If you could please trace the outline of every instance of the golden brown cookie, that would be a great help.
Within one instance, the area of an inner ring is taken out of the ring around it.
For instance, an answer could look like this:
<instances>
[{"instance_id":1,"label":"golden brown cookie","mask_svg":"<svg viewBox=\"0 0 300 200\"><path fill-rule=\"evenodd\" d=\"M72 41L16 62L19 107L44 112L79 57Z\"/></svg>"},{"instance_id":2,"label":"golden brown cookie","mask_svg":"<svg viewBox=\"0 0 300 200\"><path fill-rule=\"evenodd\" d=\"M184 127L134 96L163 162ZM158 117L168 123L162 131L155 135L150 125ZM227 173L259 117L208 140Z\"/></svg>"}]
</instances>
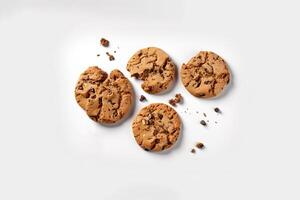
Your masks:
<instances>
[{"instance_id":1,"label":"golden brown cookie","mask_svg":"<svg viewBox=\"0 0 300 200\"><path fill-rule=\"evenodd\" d=\"M181 78L182 82L187 90L193 95L197 97L201 97L206 98L213 97L219 95L222 91L228 84L230 80L230 73L227 65L225 61L221 57L216 54L212 52L206 51L200 51L197 55L190 59L188 63L182 65L180 75L181 73Z\"/></svg>"},{"instance_id":2,"label":"golden brown cookie","mask_svg":"<svg viewBox=\"0 0 300 200\"><path fill-rule=\"evenodd\" d=\"M136 78L144 81L142 84L142 89L146 92L152 94L156 94L168 90L172 85L174 81L175 77L175 64L171 60L169 56L162 50L158 48L154 47L149 47L140 50L135 53L129 60L127 66L127 70L130 72L131 76L136 77Z\"/></svg>"},{"instance_id":3,"label":"golden brown cookie","mask_svg":"<svg viewBox=\"0 0 300 200\"><path fill-rule=\"evenodd\" d=\"M158 152L169 148L175 144L180 134L181 122L179 116L175 110L169 106L165 104L159 103L155 103L147 106L140 110L140 111L133 121L132 128L134 136L136 141L144 150Z\"/></svg>"},{"instance_id":4,"label":"golden brown cookie","mask_svg":"<svg viewBox=\"0 0 300 200\"><path fill-rule=\"evenodd\" d=\"M132 86L127 78L118 70L113 70L109 75L105 72L96 66L92 66L94 67L90 67L81 74L76 86L75 91L75 97L77 102L86 112L89 117L95 121L100 123L109 124L113 124L125 118L125 117L130 111L133 105L133 91Z\"/></svg>"}]
</instances>

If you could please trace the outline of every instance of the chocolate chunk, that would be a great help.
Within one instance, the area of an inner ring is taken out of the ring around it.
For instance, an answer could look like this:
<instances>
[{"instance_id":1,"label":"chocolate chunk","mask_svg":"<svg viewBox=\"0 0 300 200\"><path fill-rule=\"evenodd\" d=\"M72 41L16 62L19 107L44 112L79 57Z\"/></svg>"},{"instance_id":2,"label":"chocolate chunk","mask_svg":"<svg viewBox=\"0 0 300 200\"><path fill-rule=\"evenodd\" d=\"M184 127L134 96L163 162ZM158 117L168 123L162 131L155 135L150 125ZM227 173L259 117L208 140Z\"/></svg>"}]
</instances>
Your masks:
<instances>
[{"instance_id":1,"label":"chocolate chunk","mask_svg":"<svg viewBox=\"0 0 300 200\"><path fill-rule=\"evenodd\" d=\"M162 119L163 117L163 115L159 113L158 114L159 119Z\"/></svg>"},{"instance_id":2,"label":"chocolate chunk","mask_svg":"<svg viewBox=\"0 0 300 200\"><path fill-rule=\"evenodd\" d=\"M198 142L195 146L199 149L203 149L204 148L204 144L200 142Z\"/></svg>"},{"instance_id":3,"label":"chocolate chunk","mask_svg":"<svg viewBox=\"0 0 300 200\"><path fill-rule=\"evenodd\" d=\"M107 47L109 46L109 41L104 38L101 38L100 43L102 46Z\"/></svg>"},{"instance_id":4,"label":"chocolate chunk","mask_svg":"<svg viewBox=\"0 0 300 200\"><path fill-rule=\"evenodd\" d=\"M201 125L206 126L207 126L207 123L203 120L201 120L200 123Z\"/></svg>"},{"instance_id":5,"label":"chocolate chunk","mask_svg":"<svg viewBox=\"0 0 300 200\"><path fill-rule=\"evenodd\" d=\"M142 102L147 100L145 96L143 95L141 95L139 101Z\"/></svg>"},{"instance_id":6,"label":"chocolate chunk","mask_svg":"<svg viewBox=\"0 0 300 200\"><path fill-rule=\"evenodd\" d=\"M217 113L221 113L221 110L217 107L213 109L215 110L214 111Z\"/></svg>"},{"instance_id":7,"label":"chocolate chunk","mask_svg":"<svg viewBox=\"0 0 300 200\"><path fill-rule=\"evenodd\" d=\"M195 154L196 152L194 148L192 150L191 148L191 153Z\"/></svg>"}]
</instances>

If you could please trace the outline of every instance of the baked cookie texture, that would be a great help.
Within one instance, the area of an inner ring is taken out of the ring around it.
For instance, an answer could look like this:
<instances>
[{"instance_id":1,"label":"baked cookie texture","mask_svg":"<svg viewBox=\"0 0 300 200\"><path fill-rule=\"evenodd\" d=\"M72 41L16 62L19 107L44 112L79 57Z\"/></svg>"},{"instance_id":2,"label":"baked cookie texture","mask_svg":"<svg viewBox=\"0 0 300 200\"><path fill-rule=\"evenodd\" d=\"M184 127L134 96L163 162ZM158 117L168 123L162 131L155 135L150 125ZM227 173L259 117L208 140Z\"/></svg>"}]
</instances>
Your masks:
<instances>
[{"instance_id":1,"label":"baked cookie texture","mask_svg":"<svg viewBox=\"0 0 300 200\"><path fill-rule=\"evenodd\" d=\"M156 94L168 90L172 86L175 79L175 65L172 61L167 53L160 49L155 47L150 47L139 50L129 59L127 66L127 70L130 72L131 76L136 77L136 78L144 81L141 86L144 91L151 94Z\"/></svg>"},{"instance_id":2,"label":"baked cookie texture","mask_svg":"<svg viewBox=\"0 0 300 200\"><path fill-rule=\"evenodd\" d=\"M129 114L133 105L133 91L132 86L128 79L117 69L113 70L109 75L104 71L96 66L90 67L81 74L76 86L75 91L75 97L77 102L83 110L85 110L88 116L93 120L100 123L109 124L114 124L125 118L127 114Z\"/></svg>"},{"instance_id":3,"label":"baked cookie texture","mask_svg":"<svg viewBox=\"0 0 300 200\"><path fill-rule=\"evenodd\" d=\"M215 53L207 51L200 51L197 55L191 58L187 64L183 64L181 68L181 72L180 73L182 82L186 89L193 95L197 97L208 98L216 96L220 94L230 81L230 73L228 67L226 63L220 56Z\"/></svg>"},{"instance_id":4,"label":"baked cookie texture","mask_svg":"<svg viewBox=\"0 0 300 200\"><path fill-rule=\"evenodd\" d=\"M181 126L181 122L179 116L175 110L169 106L165 104L161 103L154 103L142 108L138 114L135 118L132 124L132 128L134 136L136 141L144 150L149 151L157 152L162 151L168 149L175 144L180 134Z\"/></svg>"}]
</instances>

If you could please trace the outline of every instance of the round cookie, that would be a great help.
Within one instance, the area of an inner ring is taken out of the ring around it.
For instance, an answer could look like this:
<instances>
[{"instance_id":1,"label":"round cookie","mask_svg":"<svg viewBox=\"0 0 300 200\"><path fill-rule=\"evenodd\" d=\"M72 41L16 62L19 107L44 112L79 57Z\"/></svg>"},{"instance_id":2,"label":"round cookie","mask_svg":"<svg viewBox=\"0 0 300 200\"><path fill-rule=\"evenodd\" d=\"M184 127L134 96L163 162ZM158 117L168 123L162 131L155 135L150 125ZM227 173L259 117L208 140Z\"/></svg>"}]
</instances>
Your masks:
<instances>
[{"instance_id":1,"label":"round cookie","mask_svg":"<svg viewBox=\"0 0 300 200\"><path fill-rule=\"evenodd\" d=\"M109 124L113 124L120 121L125 118L130 111L133 105L133 91L132 86L127 78L120 71L115 69L108 75L107 73L96 66L92 66L94 67L90 67L81 74L76 86L75 91L75 97L77 102L86 112L89 117L93 120L100 123Z\"/></svg>"},{"instance_id":2,"label":"round cookie","mask_svg":"<svg viewBox=\"0 0 300 200\"><path fill-rule=\"evenodd\" d=\"M129 60L127 66L127 70L130 72L131 76L136 77L136 78L144 81L141 86L144 91L151 94L156 94L168 90L172 85L174 81L175 77L175 64L171 60L167 53L160 49L155 47L149 47L140 50L135 53Z\"/></svg>"},{"instance_id":3,"label":"round cookie","mask_svg":"<svg viewBox=\"0 0 300 200\"><path fill-rule=\"evenodd\" d=\"M147 106L140 110L140 111L133 121L132 128L134 136L136 141L144 150L157 152L168 149L175 144L180 134L181 122L179 116L175 110L169 106L165 104L159 103L155 103Z\"/></svg>"},{"instance_id":4,"label":"round cookie","mask_svg":"<svg viewBox=\"0 0 300 200\"><path fill-rule=\"evenodd\" d=\"M212 52L206 51L200 51L197 55L190 59L188 63L182 65L180 75L181 73L181 78L182 82L187 90L193 95L197 97L201 97L206 98L213 97L219 95L228 84L230 80L230 73L227 65L225 61L221 57L216 54Z\"/></svg>"}]
</instances>

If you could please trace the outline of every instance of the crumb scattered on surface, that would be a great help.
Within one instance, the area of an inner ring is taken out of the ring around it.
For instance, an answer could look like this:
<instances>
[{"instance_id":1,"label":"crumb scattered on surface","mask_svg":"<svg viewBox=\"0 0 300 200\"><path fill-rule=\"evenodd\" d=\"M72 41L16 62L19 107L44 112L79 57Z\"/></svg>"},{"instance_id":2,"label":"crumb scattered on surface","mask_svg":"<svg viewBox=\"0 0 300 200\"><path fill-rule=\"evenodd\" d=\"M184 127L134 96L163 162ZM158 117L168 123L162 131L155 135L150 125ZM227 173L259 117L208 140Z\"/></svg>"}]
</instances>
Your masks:
<instances>
[{"instance_id":1,"label":"crumb scattered on surface","mask_svg":"<svg viewBox=\"0 0 300 200\"><path fill-rule=\"evenodd\" d=\"M207 126L207 123L203 120L201 120L200 123L201 125L206 126Z\"/></svg>"},{"instance_id":2,"label":"crumb scattered on surface","mask_svg":"<svg viewBox=\"0 0 300 200\"><path fill-rule=\"evenodd\" d=\"M199 111L196 111L197 114L199 114Z\"/></svg>"},{"instance_id":3,"label":"crumb scattered on surface","mask_svg":"<svg viewBox=\"0 0 300 200\"><path fill-rule=\"evenodd\" d=\"M182 95L179 93L175 95L175 99L176 103L181 103L183 99Z\"/></svg>"},{"instance_id":4,"label":"crumb scattered on surface","mask_svg":"<svg viewBox=\"0 0 300 200\"><path fill-rule=\"evenodd\" d=\"M215 121L215 125L216 124L219 122Z\"/></svg>"},{"instance_id":5,"label":"crumb scattered on surface","mask_svg":"<svg viewBox=\"0 0 300 200\"><path fill-rule=\"evenodd\" d=\"M169 104L173 105L171 106L176 106L176 103L174 99L170 99L169 102Z\"/></svg>"},{"instance_id":6,"label":"crumb scattered on surface","mask_svg":"<svg viewBox=\"0 0 300 200\"><path fill-rule=\"evenodd\" d=\"M109 46L109 41L107 39L103 38L101 38L100 43L102 46L107 47Z\"/></svg>"},{"instance_id":7,"label":"crumb scattered on surface","mask_svg":"<svg viewBox=\"0 0 300 200\"><path fill-rule=\"evenodd\" d=\"M199 149L203 149L204 148L204 144L200 142L198 142L195 146Z\"/></svg>"},{"instance_id":8,"label":"crumb scattered on surface","mask_svg":"<svg viewBox=\"0 0 300 200\"><path fill-rule=\"evenodd\" d=\"M181 103L183 99L182 95L179 93L175 95L175 98L169 100L169 102L172 106L176 106L176 104Z\"/></svg>"},{"instance_id":9,"label":"crumb scattered on surface","mask_svg":"<svg viewBox=\"0 0 300 200\"><path fill-rule=\"evenodd\" d=\"M114 53L116 53L116 50L114 50Z\"/></svg>"},{"instance_id":10,"label":"crumb scattered on surface","mask_svg":"<svg viewBox=\"0 0 300 200\"><path fill-rule=\"evenodd\" d=\"M145 96L143 95L141 95L139 101L142 102L147 100Z\"/></svg>"},{"instance_id":11,"label":"crumb scattered on surface","mask_svg":"<svg viewBox=\"0 0 300 200\"><path fill-rule=\"evenodd\" d=\"M192 150L191 148L191 153L195 154L196 152L197 151L193 148Z\"/></svg>"},{"instance_id":12,"label":"crumb scattered on surface","mask_svg":"<svg viewBox=\"0 0 300 200\"><path fill-rule=\"evenodd\" d=\"M101 54L97 54L97 57L101 56L99 55Z\"/></svg>"},{"instance_id":13,"label":"crumb scattered on surface","mask_svg":"<svg viewBox=\"0 0 300 200\"><path fill-rule=\"evenodd\" d=\"M111 61L115 60L115 57L108 52L106 52L106 54L109 58L110 62Z\"/></svg>"},{"instance_id":14,"label":"crumb scattered on surface","mask_svg":"<svg viewBox=\"0 0 300 200\"><path fill-rule=\"evenodd\" d=\"M221 110L217 107L213 109L215 110L214 111L217 113L221 113Z\"/></svg>"},{"instance_id":15,"label":"crumb scattered on surface","mask_svg":"<svg viewBox=\"0 0 300 200\"><path fill-rule=\"evenodd\" d=\"M206 113L203 113L203 116L206 117L207 117Z\"/></svg>"}]
</instances>

